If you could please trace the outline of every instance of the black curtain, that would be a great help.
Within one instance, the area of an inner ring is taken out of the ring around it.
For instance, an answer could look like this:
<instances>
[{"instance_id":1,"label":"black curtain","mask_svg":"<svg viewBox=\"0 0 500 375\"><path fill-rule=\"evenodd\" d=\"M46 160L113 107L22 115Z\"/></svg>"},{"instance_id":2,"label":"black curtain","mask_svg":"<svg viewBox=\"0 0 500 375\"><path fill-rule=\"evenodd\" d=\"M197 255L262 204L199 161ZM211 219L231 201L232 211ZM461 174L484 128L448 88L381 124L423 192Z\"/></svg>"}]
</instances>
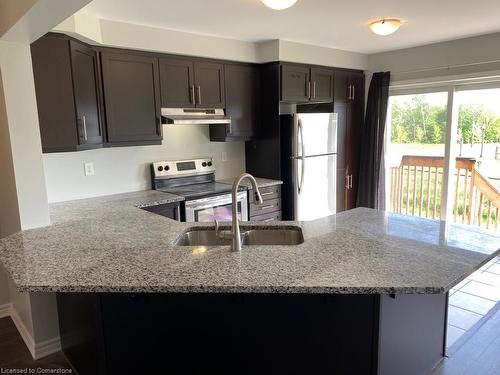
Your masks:
<instances>
[{"instance_id":1,"label":"black curtain","mask_svg":"<svg viewBox=\"0 0 500 375\"><path fill-rule=\"evenodd\" d=\"M379 183L381 174L381 170L384 166L382 161L385 129L389 92L390 72L379 72L373 74L369 89L366 111L365 121L362 128L358 191L357 198L357 206L382 209L385 207L379 207Z\"/></svg>"}]
</instances>

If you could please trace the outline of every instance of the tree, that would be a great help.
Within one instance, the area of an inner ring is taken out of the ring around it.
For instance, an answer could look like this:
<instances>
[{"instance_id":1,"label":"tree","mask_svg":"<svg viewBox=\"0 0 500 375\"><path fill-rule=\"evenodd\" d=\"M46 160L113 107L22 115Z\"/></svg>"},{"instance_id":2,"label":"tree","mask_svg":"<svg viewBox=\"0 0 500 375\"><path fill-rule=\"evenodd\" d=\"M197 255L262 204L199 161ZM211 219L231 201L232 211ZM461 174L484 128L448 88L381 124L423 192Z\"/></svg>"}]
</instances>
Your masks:
<instances>
[{"instance_id":1,"label":"tree","mask_svg":"<svg viewBox=\"0 0 500 375\"><path fill-rule=\"evenodd\" d=\"M446 114L446 106L430 105L426 100L425 95L415 95L402 102L395 102L392 106L391 143L408 143L441 144L445 142ZM464 143L470 143L472 144L484 141L486 143L496 143L500 142L500 119L497 115L480 105L475 104L471 105L466 105L462 104L459 108L459 131Z\"/></svg>"}]
</instances>

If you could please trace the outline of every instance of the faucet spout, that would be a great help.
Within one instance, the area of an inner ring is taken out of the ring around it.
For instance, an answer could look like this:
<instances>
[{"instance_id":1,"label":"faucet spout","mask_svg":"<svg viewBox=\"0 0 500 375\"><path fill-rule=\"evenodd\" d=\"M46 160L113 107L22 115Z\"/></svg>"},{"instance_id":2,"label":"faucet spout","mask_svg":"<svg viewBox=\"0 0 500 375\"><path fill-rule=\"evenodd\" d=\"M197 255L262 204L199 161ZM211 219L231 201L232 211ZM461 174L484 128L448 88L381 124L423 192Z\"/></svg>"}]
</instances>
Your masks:
<instances>
[{"instance_id":1,"label":"faucet spout","mask_svg":"<svg viewBox=\"0 0 500 375\"><path fill-rule=\"evenodd\" d=\"M263 200L255 179L251 174L245 173L241 175L234 181L232 189L232 248L231 246L232 251L241 251L241 235L239 226L239 222L237 204L237 195L239 186L244 179L248 178L252 186L253 194L253 200L255 204L262 204Z\"/></svg>"}]
</instances>

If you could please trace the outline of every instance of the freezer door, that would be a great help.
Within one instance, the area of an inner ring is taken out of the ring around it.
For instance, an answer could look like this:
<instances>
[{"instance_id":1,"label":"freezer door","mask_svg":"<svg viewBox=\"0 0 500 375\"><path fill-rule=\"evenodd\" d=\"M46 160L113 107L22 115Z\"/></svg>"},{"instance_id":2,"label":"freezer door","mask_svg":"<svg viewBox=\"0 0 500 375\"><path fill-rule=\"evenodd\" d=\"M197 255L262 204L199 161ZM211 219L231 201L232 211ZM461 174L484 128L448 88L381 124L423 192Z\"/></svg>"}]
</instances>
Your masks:
<instances>
[{"instance_id":1,"label":"freezer door","mask_svg":"<svg viewBox=\"0 0 500 375\"><path fill-rule=\"evenodd\" d=\"M307 221L331 215L336 213L336 155L319 156L292 159L293 165L293 180L295 200L295 220L303 221Z\"/></svg>"},{"instance_id":2,"label":"freezer door","mask_svg":"<svg viewBox=\"0 0 500 375\"><path fill-rule=\"evenodd\" d=\"M293 148L292 152L294 157L310 156L336 153L337 145L337 113L302 113L294 115Z\"/></svg>"}]
</instances>

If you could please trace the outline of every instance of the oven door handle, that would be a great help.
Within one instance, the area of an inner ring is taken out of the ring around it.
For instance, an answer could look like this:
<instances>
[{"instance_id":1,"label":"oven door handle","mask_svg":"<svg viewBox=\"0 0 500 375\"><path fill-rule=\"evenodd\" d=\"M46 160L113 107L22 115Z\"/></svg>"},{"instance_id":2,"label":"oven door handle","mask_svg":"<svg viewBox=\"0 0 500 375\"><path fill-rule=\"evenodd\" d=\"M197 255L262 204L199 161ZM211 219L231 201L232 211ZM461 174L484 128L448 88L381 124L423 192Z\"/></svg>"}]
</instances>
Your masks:
<instances>
[{"instance_id":1,"label":"oven door handle","mask_svg":"<svg viewBox=\"0 0 500 375\"><path fill-rule=\"evenodd\" d=\"M185 204L186 209L194 209L198 210L213 207L217 207L223 205L232 204L232 195L225 195L223 196L211 197L198 200L186 201ZM246 192L239 192L237 196L237 201L240 202L244 201L246 198Z\"/></svg>"}]
</instances>

